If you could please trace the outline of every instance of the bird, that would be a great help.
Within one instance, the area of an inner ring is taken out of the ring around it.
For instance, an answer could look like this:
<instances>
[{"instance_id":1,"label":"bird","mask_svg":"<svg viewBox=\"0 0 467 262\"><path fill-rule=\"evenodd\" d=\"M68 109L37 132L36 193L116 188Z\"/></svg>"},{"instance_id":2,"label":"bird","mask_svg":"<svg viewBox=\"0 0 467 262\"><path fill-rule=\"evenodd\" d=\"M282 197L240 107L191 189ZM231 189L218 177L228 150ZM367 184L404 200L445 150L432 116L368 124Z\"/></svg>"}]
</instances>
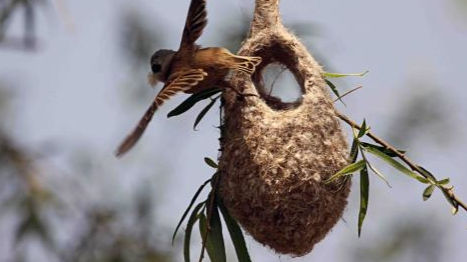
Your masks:
<instances>
[{"instance_id":1,"label":"bird","mask_svg":"<svg viewBox=\"0 0 467 262\"><path fill-rule=\"evenodd\" d=\"M195 43L202 33L207 24L206 0L192 0L189 7L180 45L177 51L162 49L155 52L150 59L150 63L151 71L149 75L149 82L153 87L159 82L165 83L135 128L123 141L117 149L115 153L116 157L121 157L131 149L136 144L143 134L156 111L162 104L176 94L182 92L190 94L197 93L215 86L228 87L233 88L237 93L241 93L236 89L228 85L225 79L231 70L242 72L251 75L262 61L261 57L235 55L225 48L219 47L211 47L203 48Z\"/></svg>"}]
</instances>

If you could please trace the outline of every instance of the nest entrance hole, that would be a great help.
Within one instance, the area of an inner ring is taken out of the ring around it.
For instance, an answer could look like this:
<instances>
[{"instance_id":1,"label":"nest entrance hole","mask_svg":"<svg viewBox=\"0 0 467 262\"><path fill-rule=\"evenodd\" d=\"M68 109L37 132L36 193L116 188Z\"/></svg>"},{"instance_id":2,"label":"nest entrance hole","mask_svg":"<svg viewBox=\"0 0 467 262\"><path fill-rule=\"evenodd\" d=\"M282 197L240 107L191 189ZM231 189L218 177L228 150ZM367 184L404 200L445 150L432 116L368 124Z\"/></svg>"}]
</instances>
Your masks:
<instances>
[{"instance_id":1,"label":"nest entrance hole","mask_svg":"<svg viewBox=\"0 0 467 262\"><path fill-rule=\"evenodd\" d=\"M261 92L259 89L258 91L261 96L266 102L268 105L274 109L280 109L283 107L277 107L278 103L285 104L282 106L296 106L300 104L303 94L300 87L297 82L295 77L290 71L287 67L279 63L272 63L264 67L262 74L262 83ZM274 100L276 103L273 103Z\"/></svg>"},{"instance_id":2,"label":"nest entrance hole","mask_svg":"<svg viewBox=\"0 0 467 262\"><path fill-rule=\"evenodd\" d=\"M302 96L304 92L303 83L303 79L298 73L296 62L293 58L295 55L293 51L288 46L278 42L274 42L269 45L264 47L257 51L254 55L262 57L263 61L257 68L252 77L253 82L256 89L261 98L265 101L268 106L275 110L286 110L298 107L302 102Z\"/></svg>"}]
</instances>

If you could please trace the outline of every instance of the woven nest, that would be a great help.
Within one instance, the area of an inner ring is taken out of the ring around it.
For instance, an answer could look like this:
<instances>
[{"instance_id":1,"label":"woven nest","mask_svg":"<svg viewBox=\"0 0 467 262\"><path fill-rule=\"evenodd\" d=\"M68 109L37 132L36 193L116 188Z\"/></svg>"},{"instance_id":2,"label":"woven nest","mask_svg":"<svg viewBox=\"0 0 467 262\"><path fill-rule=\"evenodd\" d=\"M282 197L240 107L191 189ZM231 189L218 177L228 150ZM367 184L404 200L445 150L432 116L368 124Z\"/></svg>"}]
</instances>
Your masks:
<instances>
[{"instance_id":1,"label":"woven nest","mask_svg":"<svg viewBox=\"0 0 467 262\"><path fill-rule=\"evenodd\" d=\"M276 26L274 31L262 31L254 35L243 44L241 55L261 56L264 60L252 77L255 88L250 78L243 75L233 76L231 84L251 94L258 94L259 97L250 96L239 100L234 93L228 90L224 93L225 109L223 138L221 142L220 171L220 194L231 215L259 242L270 247L279 253L301 256L311 251L316 243L322 240L340 218L346 205L350 187L350 180L341 180L326 185L324 181L348 164L348 149L329 94L325 86L322 69L309 54L301 43L281 26ZM269 63L282 63L293 73L303 92L301 100L295 103L283 103L278 99L265 96L262 88L261 73Z\"/></svg>"}]
</instances>

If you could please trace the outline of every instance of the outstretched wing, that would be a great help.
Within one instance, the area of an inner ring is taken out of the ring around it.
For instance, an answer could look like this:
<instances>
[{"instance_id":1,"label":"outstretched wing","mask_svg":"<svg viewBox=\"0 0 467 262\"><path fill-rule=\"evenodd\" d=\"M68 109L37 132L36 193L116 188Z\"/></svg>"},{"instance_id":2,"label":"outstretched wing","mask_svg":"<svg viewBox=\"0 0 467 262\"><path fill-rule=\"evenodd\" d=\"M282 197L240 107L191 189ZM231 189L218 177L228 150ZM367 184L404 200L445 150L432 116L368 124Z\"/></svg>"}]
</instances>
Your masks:
<instances>
[{"instance_id":1,"label":"outstretched wing","mask_svg":"<svg viewBox=\"0 0 467 262\"><path fill-rule=\"evenodd\" d=\"M207 23L207 19L206 4L205 0L192 0L190 5L182 38L179 50L179 52L185 52L190 51L193 49L195 41L200 37Z\"/></svg>"},{"instance_id":2,"label":"outstretched wing","mask_svg":"<svg viewBox=\"0 0 467 262\"><path fill-rule=\"evenodd\" d=\"M201 69L193 69L178 73L169 79L166 84L156 97L151 106L147 110L143 117L139 122L135 129L129 134L118 148L116 152L116 156L119 157L121 156L131 149L141 137L156 111L164 102L177 93L189 90L195 86L204 79L208 74Z\"/></svg>"}]
</instances>

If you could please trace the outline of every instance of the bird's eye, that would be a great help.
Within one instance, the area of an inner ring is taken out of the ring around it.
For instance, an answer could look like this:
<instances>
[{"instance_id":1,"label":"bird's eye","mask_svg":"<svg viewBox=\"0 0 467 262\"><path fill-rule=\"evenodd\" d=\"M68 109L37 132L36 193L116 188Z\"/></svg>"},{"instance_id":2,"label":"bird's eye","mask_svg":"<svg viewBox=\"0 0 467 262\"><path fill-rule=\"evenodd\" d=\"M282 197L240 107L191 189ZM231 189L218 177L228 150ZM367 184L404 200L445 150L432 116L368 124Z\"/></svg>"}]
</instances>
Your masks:
<instances>
[{"instance_id":1,"label":"bird's eye","mask_svg":"<svg viewBox=\"0 0 467 262\"><path fill-rule=\"evenodd\" d=\"M161 65L159 64L152 64L151 67L151 69L153 73L156 73L160 72L161 68Z\"/></svg>"}]
</instances>

